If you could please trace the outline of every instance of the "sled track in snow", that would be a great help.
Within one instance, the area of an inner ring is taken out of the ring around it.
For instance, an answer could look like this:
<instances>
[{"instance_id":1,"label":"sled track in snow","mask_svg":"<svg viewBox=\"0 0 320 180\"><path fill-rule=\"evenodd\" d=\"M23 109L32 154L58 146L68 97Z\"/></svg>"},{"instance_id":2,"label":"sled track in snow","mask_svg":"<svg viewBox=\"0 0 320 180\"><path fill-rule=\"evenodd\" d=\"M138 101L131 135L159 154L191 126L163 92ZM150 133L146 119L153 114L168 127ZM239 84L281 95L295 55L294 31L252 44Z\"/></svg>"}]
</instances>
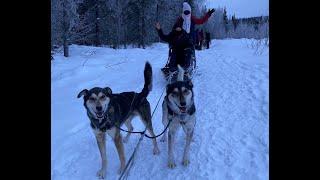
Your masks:
<instances>
[{"instance_id":1,"label":"sled track in snow","mask_svg":"<svg viewBox=\"0 0 320 180\"><path fill-rule=\"evenodd\" d=\"M233 175L228 173L235 168L239 170L239 175L242 174L242 178L246 179L263 179L263 177L256 177L254 172L259 170L268 171L267 167L268 163L267 159L268 155L268 108L264 100L267 95L264 91L268 91L254 82L261 76L261 71L263 71L261 81L268 79L265 69L260 69L256 67L251 67L234 59L221 55L217 55L212 64L212 67L208 67L203 64L199 64L202 77L197 77L195 81L197 108L197 114L202 114L201 119L197 117L196 134L196 147L201 147L193 150L197 151L190 154L197 154L197 160L208 163L201 163L199 169L201 171L193 173L199 173L208 178L210 173L214 180L216 178L234 179ZM255 150L265 152L263 156L257 158L262 158L262 162L258 160L254 153L249 150ZM245 165L241 162L243 156L249 156L250 165ZM254 149L251 148L252 143L248 143L248 140L256 142ZM258 89L261 96L254 94L255 89ZM246 172L248 167L252 168L251 174ZM200 136L208 136L211 138L204 138ZM210 105L210 109L205 107ZM209 126L207 122L211 122ZM255 127L263 127L258 129Z\"/></svg>"}]
</instances>

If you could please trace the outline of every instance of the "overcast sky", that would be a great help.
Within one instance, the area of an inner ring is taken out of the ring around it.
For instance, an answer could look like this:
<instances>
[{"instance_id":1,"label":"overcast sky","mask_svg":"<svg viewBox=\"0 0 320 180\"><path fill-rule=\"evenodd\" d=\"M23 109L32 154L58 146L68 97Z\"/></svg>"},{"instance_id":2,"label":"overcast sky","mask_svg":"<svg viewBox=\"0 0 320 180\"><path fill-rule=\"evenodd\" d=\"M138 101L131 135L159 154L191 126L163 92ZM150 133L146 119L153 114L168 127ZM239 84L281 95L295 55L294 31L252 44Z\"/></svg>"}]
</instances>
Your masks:
<instances>
[{"instance_id":1,"label":"overcast sky","mask_svg":"<svg viewBox=\"0 0 320 180\"><path fill-rule=\"evenodd\" d=\"M205 4L207 8L211 8L226 7L228 16L232 16L235 12L236 17L249 17L256 16L269 15L269 0L206 0Z\"/></svg>"}]
</instances>

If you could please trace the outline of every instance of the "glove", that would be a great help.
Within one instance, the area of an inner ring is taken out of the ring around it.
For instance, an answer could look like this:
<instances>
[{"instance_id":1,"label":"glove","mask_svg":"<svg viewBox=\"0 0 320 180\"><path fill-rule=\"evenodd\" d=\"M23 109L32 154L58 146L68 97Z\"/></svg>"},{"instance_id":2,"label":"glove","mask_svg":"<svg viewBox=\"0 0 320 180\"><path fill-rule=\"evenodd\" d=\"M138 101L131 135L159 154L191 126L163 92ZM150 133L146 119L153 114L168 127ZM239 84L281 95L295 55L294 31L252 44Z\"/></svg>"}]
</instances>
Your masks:
<instances>
[{"instance_id":1,"label":"glove","mask_svg":"<svg viewBox=\"0 0 320 180\"><path fill-rule=\"evenodd\" d=\"M214 11L215 13L215 9L214 8L210 10L209 9L208 14L211 16Z\"/></svg>"}]
</instances>

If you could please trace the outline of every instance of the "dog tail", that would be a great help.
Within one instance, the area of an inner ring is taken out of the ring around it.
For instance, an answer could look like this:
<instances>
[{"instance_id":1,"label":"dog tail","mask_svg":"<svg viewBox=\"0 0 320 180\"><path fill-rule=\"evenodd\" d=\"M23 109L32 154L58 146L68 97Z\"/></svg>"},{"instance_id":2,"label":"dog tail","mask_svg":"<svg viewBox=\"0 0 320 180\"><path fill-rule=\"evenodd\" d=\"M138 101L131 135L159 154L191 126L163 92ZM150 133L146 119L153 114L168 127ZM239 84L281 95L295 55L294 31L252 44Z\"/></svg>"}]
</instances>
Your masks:
<instances>
[{"instance_id":1,"label":"dog tail","mask_svg":"<svg viewBox=\"0 0 320 180\"><path fill-rule=\"evenodd\" d=\"M178 66L178 74L177 81L184 81L184 70L179 64Z\"/></svg>"},{"instance_id":2,"label":"dog tail","mask_svg":"<svg viewBox=\"0 0 320 180\"><path fill-rule=\"evenodd\" d=\"M146 62L144 72L144 77L145 83L143 88L141 92L142 97L147 97L149 93L152 89L152 68L149 62Z\"/></svg>"}]
</instances>

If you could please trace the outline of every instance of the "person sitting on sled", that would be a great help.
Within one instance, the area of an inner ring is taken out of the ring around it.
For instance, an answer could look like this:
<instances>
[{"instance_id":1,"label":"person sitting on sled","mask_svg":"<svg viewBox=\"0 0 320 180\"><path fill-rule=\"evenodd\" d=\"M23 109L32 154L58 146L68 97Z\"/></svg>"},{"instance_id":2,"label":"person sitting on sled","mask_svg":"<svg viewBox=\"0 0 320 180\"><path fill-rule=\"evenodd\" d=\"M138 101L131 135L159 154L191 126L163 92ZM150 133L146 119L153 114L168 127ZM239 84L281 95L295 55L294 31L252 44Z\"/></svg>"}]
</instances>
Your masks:
<instances>
[{"instance_id":1,"label":"person sitting on sled","mask_svg":"<svg viewBox=\"0 0 320 180\"><path fill-rule=\"evenodd\" d=\"M184 41L187 41L187 47L184 52L188 59L187 66L184 66L184 68L192 66L191 68L195 68L195 47L194 47L196 35L194 29L195 24L204 24L209 18L215 10L213 9L209 10L202 18L198 18L194 16L191 15L191 6L186 2L183 3L183 9L182 7L183 12L181 16L179 16L174 25L172 29L172 32L168 36L173 37L176 31L177 32L182 31L183 37L188 38L190 40L184 39ZM173 51L172 47L174 47L172 43L169 42L170 49L169 50L169 61L167 65L163 68L162 67L162 71L165 71L169 65L170 72L176 69L176 64L178 64L174 61L177 59L175 56L175 52L171 52ZM158 31L159 37L161 33L158 29L161 29L159 24L159 28L157 28ZM178 58L181 55L180 58L182 55L178 54ZM161 39L165 41L164 39L160 37ZM177 51L179 52L183 52L184 51ZM191 71L193 70L188 70Z\"/></svg>"},{"instance_id":2,"label":"person sitting on sled","mask_svg":"<svg viewBox=\"0 0 320 180\"><path fill-rule=\"evenodd\" d=\"M156 23L156 28L159 36L161 40L162 40L169 43L169 46L172 51L171 54L170 59L167 65L169 69L170 72L173 72L177 70L177 66L178 64L186 70L190 67L191 63L191 59L186 50L192 47L193 45L192 40L186 32L181 28L183 27L176 26L173 28L171 32L167 35L164 34L159 23Z\"/></svg>"}]
</instances>

